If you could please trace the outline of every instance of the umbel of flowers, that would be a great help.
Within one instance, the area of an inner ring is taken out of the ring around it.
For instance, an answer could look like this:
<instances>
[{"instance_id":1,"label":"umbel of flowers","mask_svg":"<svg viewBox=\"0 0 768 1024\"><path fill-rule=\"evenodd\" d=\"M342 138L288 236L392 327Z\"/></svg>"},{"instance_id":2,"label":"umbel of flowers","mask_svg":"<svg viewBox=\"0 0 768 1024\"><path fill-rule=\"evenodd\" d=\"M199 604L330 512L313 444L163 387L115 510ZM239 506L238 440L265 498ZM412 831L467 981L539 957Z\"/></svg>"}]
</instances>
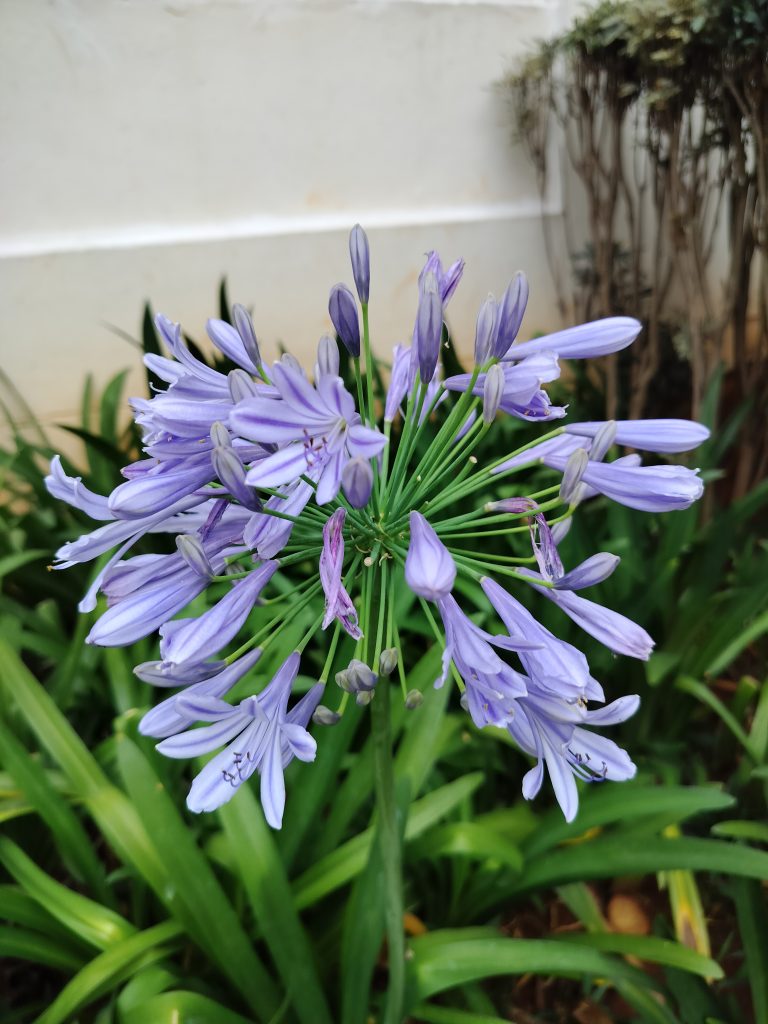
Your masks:
<instances>
[{"instance_id":1,"label":"umbel of flowers","mask_svg":"<svg viewBox=\"0 0 768 1024\"><path fill-rule=\"evenodd\" d=\"M576 780L626 780L636 772L631 759L617 744L592 730L628 719L639 705L637 695L607 703L583 653L546 630L515 595L527 587L556 604L583 629L618 654L647 660L654 642L639 624L581 594L614 572L619 557L599 552L578 566L564 567L557 548L580 504L596 494L650 513L686 508L703 493L697 471L673 464L644 465L637 453L609 459L615 445L661 454L688 451L708 437L704 426L684 420L566 422L566 409L552 405L543 386L560 376L559 358L581 359L614 353L632 343L641 326L629 317L610 318L528 341L516 341L528 298L527 280L519 273L498 301L490 295L478 311L473 372L443 379L440 362L445 313L463 274L463 260L446 268L433 251L421 271L411 344L394 346L386 394L377 394L368 323L369 245L359 225L349 236L355 294L342 283L330 290L329 313L337 336L351 357L353 391L341 379L338 341L324 335L310 373L289 353L270 366L263 361L250 316L236 304L231 323L211 319L206 327L213 343L237 368L225 374L198 360L185 345L179 325L161 316L155 322L170 355L144 358L167 389L131 403L143 436L144 458L122 469L124 479L107 498L91 492L53 460L47 488L103 525L56 552L57 569L113 552L79 605L82 612L94 610L100 590L107 605L86 639L95 645L122 646L159 631L159 659L135 668L142 681L175 691L145 715L139 728L170 758L212 755L192 783L187 803L194 812L211 811L230 799L252 774L260 775L261 802L269 824L280 828L285 803L284 770L293 757L312 762L317 749L309 724L332 725L351 701L369 705L397 669L406 706L417 707L422 694L409 689L395 610L405 586L416 595L443 654L437 687L453 681L474 724L505 729L534 763L521 782L526 799L539 793L546 769L566 819L574 819L578 802ZM472 454L501 415L543 424L540 438L488 465ZM477 582L505 630L493 636L478 626L455 584L460 575ZM294 703L290 695L308 644L322 644L326 662L315 684ZM132 546L149 532L175 536L175 552L131 555ZM286 623L304 609L318 614L298 644L286 640ZM327 691L342 631L355 642L354 654ZM552 485L532 492L524 471L543 465L552 472ZM264 626L247 628L255 605L273 603L275 614ZM508 536L513 554L489 552L484 538ZM184 610L204 591L210 592L209 609L191 618ZM235 703L226 696L246 679L253 694ZM269 648L276 670L269 680L259 667Z\"/></svg>"}]
</instances>

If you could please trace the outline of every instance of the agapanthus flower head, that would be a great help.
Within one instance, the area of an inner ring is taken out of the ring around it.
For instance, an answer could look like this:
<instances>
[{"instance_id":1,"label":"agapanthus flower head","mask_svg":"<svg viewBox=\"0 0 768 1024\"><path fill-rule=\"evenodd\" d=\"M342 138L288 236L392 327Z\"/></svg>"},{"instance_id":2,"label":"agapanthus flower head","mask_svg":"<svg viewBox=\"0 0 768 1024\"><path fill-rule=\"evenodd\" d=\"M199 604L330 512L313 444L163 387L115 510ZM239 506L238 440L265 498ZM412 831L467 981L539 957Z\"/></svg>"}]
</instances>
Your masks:
<instances>
[{"instance_id":1,"label":"agapanthus flower head","mask_svg":"<svg viewBox=\"0 0 768 1024\"><path fill-rule=\"evenodd\" d=\"M553 405L545 388L560 377L560 359L599 357L631 345L641 326L631 318L612 317L531 340L518 340L528 297L527 279L518 273L498 302L490 295L477 314L473 370L443 379L440 359L445 312L463 276L463 259L445 268L437 252L429 252L415 291L412 346L396 345L389 366L375 362L368 321L370 258L368 238L358 224L350 234L350 257L357 296L341 283L330 290L329 312L337 335L352 357L350 379L342 379L337 340L323 335L310 373L287 351L274 364L264 360L248 310L235 304L231 321L208 320L207 331L224 361L211 366L189 350L179 325L160 315L155 324L168 355L147 354L145 361L165 388L131 402L143 449L109 495L95 494L54 459L46 483L50 492L98 522L91 533L63 545L55 555L56 570L109 555L79 605L90 613L105 599L87 636L88 643L118 647L159 632L159 658L136 667L137 677L166 693L138 726L170 758L213 756L193 780L187 804L195 812L210 811L231 799L252 774L260 775L263 811L270 826L281 827L285 797L283 770L291 759L314 760L317 745L307 727L335 725L353 702L379 721L391 686L400 683L405 708L416 711L424 697L408 685L408 662L427 631L441 647L442 667L435 686L457 683L460 704L478 728L501 727L536 764L522 777L522 795L531 799L541 788L545 767L567 820L577 814L578 782L631 779L636 769L626 752L591 729L623 722L636 710L638 697L624 697L599 709L606 697L583 652L539 623L536 603L546 599L614 653L647 660L654 644L642 626L583 592L600 586L620 565L617 555L599 551L570 566L559 548L583 502L599 495L636 509L663 511L687 508L702 493L697 471L676 463L647 464L623 447L664 455L685 452L707 439L707 429L686 419L576 422L569 407ZM541 438L487 462L478 444L506 415L541 427ZM315 684L289 707L299 665ZM150 542L157 532L166 535L155 553ZM460 354L472 339L455 339Z\"/></svg>"}]
</instances>

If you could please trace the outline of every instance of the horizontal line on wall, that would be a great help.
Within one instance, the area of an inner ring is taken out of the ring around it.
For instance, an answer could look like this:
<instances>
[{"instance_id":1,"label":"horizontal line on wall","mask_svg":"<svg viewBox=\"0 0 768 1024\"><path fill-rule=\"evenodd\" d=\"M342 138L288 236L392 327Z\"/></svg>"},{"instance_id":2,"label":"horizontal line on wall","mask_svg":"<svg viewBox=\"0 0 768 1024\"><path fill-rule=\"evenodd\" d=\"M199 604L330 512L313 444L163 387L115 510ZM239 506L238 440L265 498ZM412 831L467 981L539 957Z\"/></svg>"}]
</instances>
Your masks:
<instances>
[{"instance_id":1,"label":"horizontal line on wall","mask_svg":"<svg viewBox=\"0 0 768 1024\"><path fill-rule=\"evenodd\" d=\"M540 216L558 216L563 212L560 202L519 201L439 207L360 211L348 210L296 215L264 215L188 225L147 224L126 227L63 232L36 237L0 239L0 258L5 260L53 255L214 242L263 237L275 237L348 231L357 218L369 230L398 230L424 226L481 223L497 220L529 219Z\"/></svg>"}]
</instances>

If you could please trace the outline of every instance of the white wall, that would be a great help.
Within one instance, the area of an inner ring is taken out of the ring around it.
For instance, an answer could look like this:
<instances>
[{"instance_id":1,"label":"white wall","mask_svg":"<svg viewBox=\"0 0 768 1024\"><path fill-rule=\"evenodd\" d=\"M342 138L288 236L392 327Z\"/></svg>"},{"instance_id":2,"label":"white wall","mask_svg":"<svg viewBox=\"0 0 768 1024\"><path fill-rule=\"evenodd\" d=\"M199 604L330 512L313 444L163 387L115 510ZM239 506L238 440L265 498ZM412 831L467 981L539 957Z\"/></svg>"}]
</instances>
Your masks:
<instances>
[{"instance_id":1,"label":"white wall","mask_svg":"<svg viewBox=\"0 0 768 1024\"><path fill-rule=\"evenodd\" d=\"M533 39L554 33L563 20L560 0L534 2L447 0L4 0L0 4L0 350L3 368L46 423L71 420L77 408L84 375L90 369L102 383L121 367L133 365L132 391L142 378L131 347L108 328L109 323L135 336L144 298L198 336L215 308L217 282L226 273L232 298L253 306L257 331L268 354L279 339L301 355L327 327L327 288L340 279L350 281L345 236L355 220L368 228L372 249L371 315L375 342L384 352L412 328L416 278L424 251L436 246L448 261L462 254L468 262L464 285L451 306L452 326L469 347L477 308L488 290L501 291L512 272L523 267L531 279L530 331L557 325L540 229L540 205L525 154L512 148L504 101L493 84ZM557 216L561 202L556 182L547 210Z\"/></svg>"}]
</instances>

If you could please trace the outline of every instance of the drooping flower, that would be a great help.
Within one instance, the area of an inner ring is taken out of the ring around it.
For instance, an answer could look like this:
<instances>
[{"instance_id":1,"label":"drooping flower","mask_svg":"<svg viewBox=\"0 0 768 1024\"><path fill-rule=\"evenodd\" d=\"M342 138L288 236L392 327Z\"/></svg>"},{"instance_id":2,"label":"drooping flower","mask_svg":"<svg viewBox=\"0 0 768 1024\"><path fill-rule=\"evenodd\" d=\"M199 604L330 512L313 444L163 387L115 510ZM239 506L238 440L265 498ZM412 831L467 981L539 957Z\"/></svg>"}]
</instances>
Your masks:
<instances>
[{"instance_id":1,"label":"drooping flower","mask_svg":"<svg viewBox=\"0 0 768 1024\"><path fill-rule=\"evenodd\" d=\"M280 667L272 680L260 694L247 698L234 708L218 698L194 695L178 697L180 713L211 725L185 731L162 741L157 749L167 756L175 758L192 758L211 752L224 744L229 744L207 764L194 780L187 799L187 806L195 813L214 810L230 800L241 784L255 772L261 775L261 800L266 820L275 829L281 828L285 801L284 768L295 757L305 761L315 760L316 744L306 727L322 695L323 685L317 684L288 712L287 705L292 686L299 668L300 656L294 652Z\"/></svg>"},{"instance_id":2,"label":"drooping flower","mask_svg":"<svg viewBox=\"0 0 768 1024\"><path fill-rule=\"evenodd\" d=\"M363 634L359 627L357 613L350 597L342 582L342 573L345 547L343 536L343 528L346 516L345 508L339 507L323 526L323 548L319 563L319 571L326 602L326 609L321 628L326 629L336 618L350 636L357 641Z\"/></svg>"},{"instance_id":3,"label":"drooping flower","mask_svg":"<svg viewBox=\"0 0 768 1024\"><path fill-rule=\"evenodd\" d=\"M574 821L578 808L578 795L574 775L588 782L606 780L625 781L635 776L636 769L626 752L612 741L594 733L584 726L604 726L620 723L633 715L639 705L639 697L634 695L621 698L602 708L590 711L563 705L563 711L572 715L569 721L565 713L560 720L552 714L551 702L544 703L534 697L521 698L518 702L518 713L507 725L510 735L524 752L537 759L537 763L524 777L522 787L524 797L529 800L536 796L542 786L545 763L558 802L567 821Z\"/></svg>"}]
</instances>

